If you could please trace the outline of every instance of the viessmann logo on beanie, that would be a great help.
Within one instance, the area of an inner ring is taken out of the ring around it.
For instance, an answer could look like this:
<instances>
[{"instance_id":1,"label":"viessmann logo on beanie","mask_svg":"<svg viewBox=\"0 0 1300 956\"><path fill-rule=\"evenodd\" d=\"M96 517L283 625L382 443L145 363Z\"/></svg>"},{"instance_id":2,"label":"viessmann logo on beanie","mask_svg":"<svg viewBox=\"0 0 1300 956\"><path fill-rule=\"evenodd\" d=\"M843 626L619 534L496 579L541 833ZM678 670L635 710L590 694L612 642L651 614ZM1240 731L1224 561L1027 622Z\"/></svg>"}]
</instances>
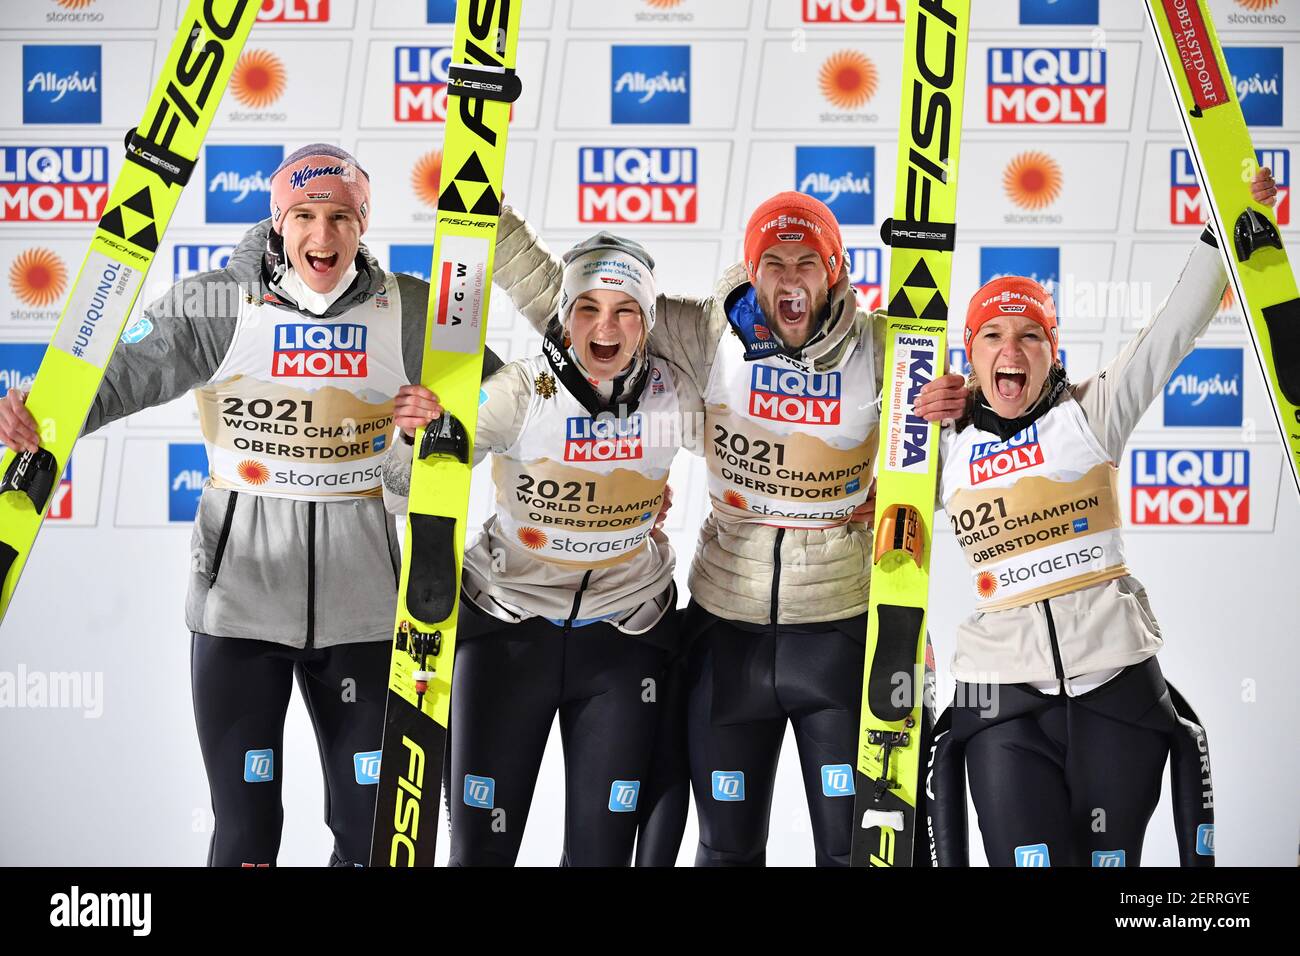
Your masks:
<instances>
[{"instance_id":1,"label":"viessmann logo on beanie","mask_svg":"<svg viewBox=\"0 0 1300 956\"><path fill-rule=\"evenodd\" d=\"M358 216L362 234L367 229L370 197L369 176L350 153L338 147L317 142L301 148L285 159L271 176L271 208L272 228L277 232L283 232L284 214L295 205L316 202L334 202L352 207Z\"/></svg>"},{"instance_id":2,"label":"viessmann logo on beanie","mask_svg":"<svg viewBox=\"0 0 1300 956\"><path fill-rule=\"evenodd\" d=\"M796 191L785 191L770 198L756 208L746 227L744 241L744 257L751 281L755 278L759 260L766 250L781 243L800 243L811 248L820 256L827 273L829 285L834 286L843 269L844 247L838 222L829 208L818 199Z\"/></svg>"},{"instance_id":3,"label":"viessmann logo on beanie","mask_svg":"<svg viewBox=\"0 0 1300 956\"><path fill-rule=\"evenodd\" d=\"M1027 277L1008 275L992 279L978 290L970 301L965 325L964 342L968 357L973 339L982 325L993 318L1004 315L1021 315L1039 324L1055 347L1058 336L1057 318L1053 297L1041 284Z\"/></svg>"}]
</instances>

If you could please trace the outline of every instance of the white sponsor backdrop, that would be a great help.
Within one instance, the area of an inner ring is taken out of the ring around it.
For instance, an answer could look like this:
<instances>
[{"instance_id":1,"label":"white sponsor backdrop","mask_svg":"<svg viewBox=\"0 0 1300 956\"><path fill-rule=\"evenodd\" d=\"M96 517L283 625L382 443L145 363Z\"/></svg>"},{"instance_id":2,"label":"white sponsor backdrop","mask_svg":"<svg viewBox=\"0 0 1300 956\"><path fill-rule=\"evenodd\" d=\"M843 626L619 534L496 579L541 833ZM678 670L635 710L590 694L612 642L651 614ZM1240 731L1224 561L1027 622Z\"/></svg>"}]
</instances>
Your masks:
<instances>
[{"instance_id":1,"label":"white sponsor backdrop","mask_svg":"<svg viewBox=\"0 0 1300 956\"><path fill-rule=\"evenodd\" d=\"M527 0L520 57L526 93L515 110L506 191L558 250L602 227L624 231L650 244L666 291L704 295L737 253L748 210L769 192L807 182L839 184L861 221L844 229L850 247L879 250L878 223L892 207L902 30L897 0ZM23 673L88 672L102 678L102 698L75 709L22 706L0 694L0 760L11 783L0 796L0 864L202 864L211 827L206 781L194 735L183 612L198 434L193 402L185 398L110 426L80 446L49 523L0 636L0 685ZM1128 0L979 0L973 24L953 301L961 304L988 275L1011 269L1057 279L1067 365L1076 378L1097 371L1137 332L1175 279L1197 234L1195 185L1178 176L1180 138L1139 5ZM1217 352L1197 353L1174 394L1156 400L1122 462L1124 508L1136 522L1127 548L1163 625L1162 666L1200 710L1213 744L1221 863L1292 865L1298 832L1294 629L1300 608L1293 570L1300 517L1248 344L1229 302L1202 343ZM427 22L427 0L269 0L212 131L203 157L145 284L147 300L181 275L218 265L266 202L260 190L280 150L320 138L354 149L373 175L376 226L366 240L379 257L409 271L427 270L433 208L428 201L440 161L438 49L450 44L450 26ZM32 373L84 251L96 188L119 170L122 134L135 121L180 17L180 0L27 0L7 3L0 55L0 386L19 384ZM1225 43L1245 50L1245 81L1257 112L1256 141L1286 170L1299 145L1300 1L1214 0ZM280 864L321 865L330 853L315 746L304 708L290 707L283 760L285 824ZM811 836L791 738L786 742L773 809L768 857L772 864L810 864ZM559 860L563 787L557 735L541 773L520 862L547 865ZM954 625L969 609L959 551L941 533L931 622L945 701ZM668 523L684 570L707 507L703 466L683 455L672 470L676 504ZM531 355L538 341L501 296L494 301L488 342L507 359ZM1166 800L1150 825L1145 863L1177 862ZM873 168L845 168L840 147L874 146ZM476 475L471 514L479 522L490 503L487 472ZM84 177L89 147L107 148L107 177ZM597 223L608 208L647 217L640 222ZM693 810L679 862L691 861L696 833ZM689 156L692 181L662 175ZM585 205L580 162L591 155ZM972 859L984 860L974 826Z\"/></svg>"}]
</instances>

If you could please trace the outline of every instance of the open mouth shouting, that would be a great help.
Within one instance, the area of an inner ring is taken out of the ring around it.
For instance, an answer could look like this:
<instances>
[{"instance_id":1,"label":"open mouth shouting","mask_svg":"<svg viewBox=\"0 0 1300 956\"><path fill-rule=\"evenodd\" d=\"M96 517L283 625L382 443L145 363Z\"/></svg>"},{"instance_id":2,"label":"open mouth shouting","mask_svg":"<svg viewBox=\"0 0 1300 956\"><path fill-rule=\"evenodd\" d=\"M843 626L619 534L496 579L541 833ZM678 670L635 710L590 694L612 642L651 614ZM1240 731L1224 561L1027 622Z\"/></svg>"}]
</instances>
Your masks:
<instances>
[{"instance_id":1,"label":"open mouth shouting","mask_svg":"<svg viewBox=\"0 0 1300 956\"><path fill-rule=\"evenodd\" d=\"M802 327L809 317L809 307L807 294L800 290L786 294L778 294L776 301L776 310L781 328L797 328Z\"/></svg>"},{"instance_id":2,"label":"open mouth shouting","mask_svg":"<svg viewBox=\"0 0 1300 956\"><path fill-rule=\"evenodd\" d=\"M622 342L616 339L604 339L596 337L589 342L589 350L593 359L600 363L605 363L613 361L618 358L622 350Z\"/></svg>"},{"instance_id":3,"label":"open mouth shouting","mask_svg":"<svg viewBox=\"0 0 1300 956\"><path fill-rule=\"evenodd\" d=\"M304 260L311 271L319 275L328 275L339 263L339 254L325 249L309 249L304 251Z\"/></svg>"},{"instance_id":4,"label":"open mouth shouting","mask_svg":"<svg viewBox=\"0 0 1300 956\"><path fill-rule=\"evenodd\" d=\"M1027 382L1027 370L1017 365L1000 365L995 368L995 387L1000 397L1009 401L1016 401L1023 395Z\"/></svg>"}]
</instances>

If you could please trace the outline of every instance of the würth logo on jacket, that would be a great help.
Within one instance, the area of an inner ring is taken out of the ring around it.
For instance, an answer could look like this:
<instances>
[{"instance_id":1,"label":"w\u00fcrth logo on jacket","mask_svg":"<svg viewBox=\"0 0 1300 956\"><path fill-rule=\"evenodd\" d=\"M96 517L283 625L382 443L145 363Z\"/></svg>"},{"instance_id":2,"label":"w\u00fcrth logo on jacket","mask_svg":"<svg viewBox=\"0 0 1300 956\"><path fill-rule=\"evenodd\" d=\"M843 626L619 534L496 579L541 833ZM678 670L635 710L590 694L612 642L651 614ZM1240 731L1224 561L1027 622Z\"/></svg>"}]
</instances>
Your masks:
<instances>
[{"instance_id":1,"label":"w\u00fcrth logo on jacket","mask_svg":"<svg viewBox=\"0 0 1300 956\"><path fill-rule=\"evenodd\" d=\"M837 372L818 374L754 365L752 372L749 413L759 418L802 424L835 425L840 423L841 374Z\"/></svg>"},{"instance_id":2,"label":"w\u00fcrth logo on jacket","mask_svg":"<svg viewBox=\"0 0 1300 956\"><path fill-rule=\"evenodd\" d=\"M571 417L567 419L564 460L592 462L639 459L643 458L642 415L636 414L624 421L617 421L612 418Z\"/></svg>"},{"instance_id":3,"label":"w\u00fcrth logo on jacket","mask_svg":"<svg viewBox=\"0 0 1300 956\"><path fill-rule=\"evenodd\" d=\"M1018 433L1005 442L986 442L974 444L971 451L970 468L970 480L973 485L1043 463L1044 459L1038 438L1037 424L1031 424L1028 428Z\"/></svg>"},{"instance_id":4,"label":"w\u00fcrth logo on jacket","mask_svg":"<svg viewBox=\"0 0 1300 956\"><path fill-rule=\"evenodd\" d=\"M336 325L299 324L277 325L275 329L275 346L272 361L272 375L276 377L363 377L367 375L366 337L367 331L363 324L343 323Z\"/></svg>"}]
</instances>

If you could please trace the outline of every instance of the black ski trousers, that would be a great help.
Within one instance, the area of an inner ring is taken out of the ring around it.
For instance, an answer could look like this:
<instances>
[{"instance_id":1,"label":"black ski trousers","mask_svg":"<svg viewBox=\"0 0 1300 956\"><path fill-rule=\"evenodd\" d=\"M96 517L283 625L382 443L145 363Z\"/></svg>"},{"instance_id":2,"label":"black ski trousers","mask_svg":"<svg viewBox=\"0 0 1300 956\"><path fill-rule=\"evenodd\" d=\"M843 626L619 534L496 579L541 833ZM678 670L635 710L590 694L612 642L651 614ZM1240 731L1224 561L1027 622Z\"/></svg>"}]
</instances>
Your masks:
<instances>
[{"instance_id":1,"label":"black ski trousers","mask_svg":"<svg viewBox=\"0 0 1300 956\"><path fill-rule=\"evenodd\" d=\"M649 768L660 712L660 687L673 639L666 634L676 629L676 614L670 611L645 637L631 637L602 622L567 628L536 617L511 625L489 617L463 599L453 680L448 797L451 825L450 866L513 865L518 854L548 736L558 712L565 767L564 866L626 866L632 861L642 784Z\"/></svg>"},{"instance_id":2,"label":"black ski trousers","mask_svg":"<svg viewBox=\"0 0 1300 956\"><path fill-rule=\"evenodd\" d=\"M387 641L298 650L274 643L193 633L191 649L192 692L197 730L208 778L215 821L208 858L209 866L274 866L281 841L284 721L295 678L315 730L325 784L325 821L335 837L330 866L364 865L369 857L391 647Z\"/></svg>"}]
</instances>

